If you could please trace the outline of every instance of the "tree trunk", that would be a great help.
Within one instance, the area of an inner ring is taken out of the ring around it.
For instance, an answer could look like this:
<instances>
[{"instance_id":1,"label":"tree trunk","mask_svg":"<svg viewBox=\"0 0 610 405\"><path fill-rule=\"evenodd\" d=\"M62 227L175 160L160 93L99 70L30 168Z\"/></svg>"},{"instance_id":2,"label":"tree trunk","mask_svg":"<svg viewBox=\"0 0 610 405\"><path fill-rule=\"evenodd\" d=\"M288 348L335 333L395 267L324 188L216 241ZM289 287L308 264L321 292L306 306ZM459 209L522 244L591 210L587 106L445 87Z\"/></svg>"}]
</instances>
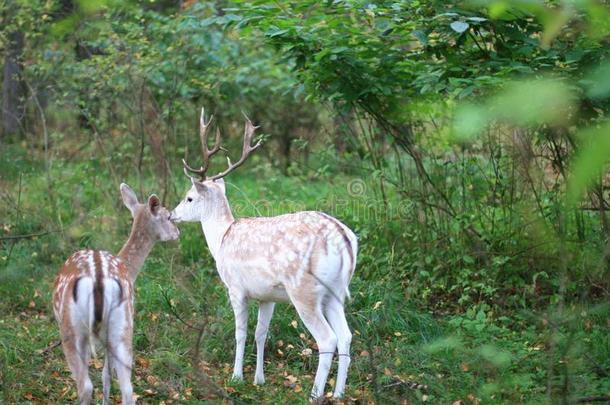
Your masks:
<instances>
[{"instance_id":1,"label":"tree trunk","mask_svg":"<svg viewBox=\"0 0 610 405\"><path fill-rule=\"evenodd\" d=\"M25 87L23 81L23 69L22 56L24 45L24 34L20 31L16 31L8 34L5 53L5 57L3 73L2 100L2 112L1 110L3 136L5 136L23 132L23 121L25 114Z\"/></svg>"}]
</instances>

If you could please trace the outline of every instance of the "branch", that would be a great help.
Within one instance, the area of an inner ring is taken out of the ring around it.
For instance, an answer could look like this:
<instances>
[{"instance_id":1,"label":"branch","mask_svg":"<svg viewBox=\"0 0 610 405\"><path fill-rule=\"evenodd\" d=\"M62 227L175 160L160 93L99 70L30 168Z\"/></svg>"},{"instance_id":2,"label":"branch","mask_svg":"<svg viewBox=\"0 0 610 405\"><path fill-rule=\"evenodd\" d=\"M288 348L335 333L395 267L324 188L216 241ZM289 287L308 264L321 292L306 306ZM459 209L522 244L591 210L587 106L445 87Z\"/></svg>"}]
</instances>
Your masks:
<instances>
[{"instance_id":1,"label":"branch","mask_svg":"<svg viewBox=\"0 0 610 405\"><path fill-rule=\"evenodd\" d=\"M576 400L576 403L597 402L603 402L610 401L610 396L591 396L593 397L588 397L580 398Z\"/></svg>"},{"instance_id":2,"label":"branch","mask_svg":"<svg viewBox=\"0 0 610 405\"><path fill-rule=\"evenodd\" d=\"M161 293L165 300L171 313L175 318L186 326L191 329L198 330L199 332L200 328L195 327L188 322L183 319L177 312L175 308L167 294L167 290L161 290Z\"/></svg>"},{"instance_id":3,"label":"branch","mask_svg":"<svg viewBox=\"0 0 610 405\"><path fill-rule=\"evenodd\" d=\"M44 357L45 356L51 352L54 349L60 346L61 344L61 340L58 340L51 345L40 351L40 355L41 353Z\"/></svg>"},{"instance_id":4,"label":"branch","mask_svg":"<svg viewBox=\"0 0 610 405\"><path fill-rule=\"evenodd\" d=\"M28 239L40 236L43 236L52 233L57 233L60 231L43 231L45 232L34 233L30 234L18 235L0 236L0 240L13 240Z\"/></svg>"}]
</instances>

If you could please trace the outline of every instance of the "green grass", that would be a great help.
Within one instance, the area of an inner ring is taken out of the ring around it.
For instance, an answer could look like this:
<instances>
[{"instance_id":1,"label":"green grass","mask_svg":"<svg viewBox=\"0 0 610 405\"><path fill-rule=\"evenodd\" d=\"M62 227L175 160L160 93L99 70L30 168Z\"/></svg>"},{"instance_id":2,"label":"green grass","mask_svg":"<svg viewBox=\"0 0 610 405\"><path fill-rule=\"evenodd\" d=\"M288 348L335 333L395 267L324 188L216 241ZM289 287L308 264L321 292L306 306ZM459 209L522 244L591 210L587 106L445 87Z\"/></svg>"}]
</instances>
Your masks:
<instances>
[{"instance_id":1,"label":"green grass","mask_svg":"<svg viewBox=\"0 0 610 405\"><path fill-rule=\"evenodd\" d=\"M467 403L535 403L556 401L546 395L548 383L561 387L566 381L558 371L566 365L568 398L610 393L610 336L607 332L608 308L570 304L556 321L552 312L499 310L486 304L474 305L466 312L428 312L428 303L413 296L399 252L409 246L384 246L379 224L353 201L375 195L366 182L365 194L354 196L345 186L355 179L345 177L321 178L283 177L263 167L243 177L229 178L227 188L236 216L277 214L302 209L320 209L330 212L351 226L360 236L360 263L350 289L353 298L345 308L354 336L346 399L358 401L452 403L461 399ZM254 334L256 307L251 305L244 383L230 382L233 353L233 317L224 288L217 275L198 224L184 224L180 241L156 245L137 280L134 391L147 403L194 403L220 397L219 393L240 403L306 403L317 363L314 341L289 305L278 305L270 328L266 354L266 386L252 386L255 361ZM85 246L118 252L131 227L129 214L121 204L117 185L102 175L100 162L78 163L54 162L51 174L53 185L48 189L45 176L28 162L28 156L8 150L1 163L4 206L1 210L3 233L13 235L52 231L47 235L15 241L1 241L0 254L0 401L7 403L60 403L74 400L76 393L60 349L44 350L59 339L50 304L52 282L61 264L74 251ZM101 397L101 360L94 360L92 370L98 403ZM171 208L187 188L187 180L176 178L177 195L169 195ZM145 190L156 191L151 177L144 182ZM112 395L115 401L121 397L115 385ZM409 383L419 383L427 388L411 388ZM553 365L554 375L549 379L549 364ZM14 164L5 163L10 153Z\"/></svg>"}]
</instances>

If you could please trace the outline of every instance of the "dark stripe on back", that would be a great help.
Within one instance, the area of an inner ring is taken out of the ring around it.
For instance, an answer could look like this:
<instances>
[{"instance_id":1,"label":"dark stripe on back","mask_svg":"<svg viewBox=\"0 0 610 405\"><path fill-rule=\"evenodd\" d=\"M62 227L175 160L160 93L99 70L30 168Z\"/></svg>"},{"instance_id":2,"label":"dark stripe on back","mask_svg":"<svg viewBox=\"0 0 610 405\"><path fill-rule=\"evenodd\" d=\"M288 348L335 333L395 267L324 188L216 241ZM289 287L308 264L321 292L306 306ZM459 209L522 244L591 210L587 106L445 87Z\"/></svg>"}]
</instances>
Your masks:
<instances>
[{"instance_id":1,"label":"dark stripe on back","mask_svg":"<svg viewBox=\"0 0 610 405\"><path fill-rule=\"evenodd\" d=\"M102 268L101 257L101 253L98 251L94 251L93 254L94 254L95 280L93 291L94 297L94 331L97 331L99 323L101 323L103 315L104 297L104 276Z\"/></svg>"},{"instance_id":2,"label":"dark stripe on back","mask_svg":"<svg viewBox=\"0 0 610 405\"><path fill-rule=\"evenodd\" d=\"M334 224L342 236L345 243L347 244L348 248L348 255L349 253L351 267L353 267L354 261L352 244L348 237L343 228L336 219L322 212L316 212Z\"/></svg>"},{"instance_id":3,"label":"dark stripe on back","mask_svg":"<svg viewBox=\"0 0 610 405\"><path fill-rule=\"evenodd\" d=\"M78 277L74 282L73 289L73 299L76 303L77 299L77 288L78 284L82 277Z\"/></svg>"}]
</instances>

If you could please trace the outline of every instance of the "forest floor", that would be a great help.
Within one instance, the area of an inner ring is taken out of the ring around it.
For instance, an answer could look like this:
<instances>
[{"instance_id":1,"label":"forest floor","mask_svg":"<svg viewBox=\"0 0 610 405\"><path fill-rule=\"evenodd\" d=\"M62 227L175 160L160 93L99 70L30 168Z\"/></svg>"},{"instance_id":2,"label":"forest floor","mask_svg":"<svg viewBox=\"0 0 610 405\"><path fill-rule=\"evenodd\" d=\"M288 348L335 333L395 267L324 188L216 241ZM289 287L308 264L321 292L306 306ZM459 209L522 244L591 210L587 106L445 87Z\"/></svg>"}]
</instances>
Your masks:
<instances>
[{"instance_id":1,"label":"forest floor","mask_svg":"<svg viewBox=\"0 0 610 405\"><path fill-rule=\"evenodd\" d=\"M546 396L550 385L572 402L584 397L610 395L610 344L607 308L566 304L562 318L570 321L556 322L552 313L523 308L507 310L480 307L448 312L429 311L425 301L406 295L406 280L395 277L402 264L387 259L379 264L368 256L365 233L375 229L359 223L362 235L361 262L350 288L353 299L346 304L347 319L353 331L352 356L345 402L350 403L553 403L557 399ZM317 364L315 343L290 305L278 305L272 321L266 347L266 386L253 386L255 351L253 339L257 307L251 304L243 383L231 381L234 341L233 315L224 288L214 268L198 223L181 225L181 241L156 245L137 280L133 383L140 403L195 403L213 400L240 403L306 403ZM100 169L95 164L57 162L52 169L53 186L48 188L47 179L24 162L2 167L3 235L47 234L20 239L3 239L0 243L0 403L64 403L76 400L76 392L58 343L58 330L52 315L51 292L54 277L64 260L78 248L91 247L117 252L128 233L130 217L120 202L118 185L94 175ZM340 189L324 182L273 175L262 184L258 177L229 179L228 195L238 215L267 214L305 208L320 208L317 202ZM100 404L102 355L90 362L96 402ZM175 198L168 206L176 203L188 182L179 179ZM115 403L121 402L116 381L111 394ZM333 366L327 391L331 390L337 368Z\"/></svg>"},{"instance_id":2,"label":"forest floor","mask_svg":"<svg viewBox=\"0 0 610 405\"><path fill-rule=\"evenodd\" d=\"M514 323L507 318L493 323L484 314L436 316L420 312L401 300L399 291L392 290L392 283L384 280L375 286L356 280L351 288L355 300L347 306L348 318L354 333L351 364L346 402L411 403L546 403L548 349L545 336L535 324ZM167 267L166 260L156 257L149 260L138 281L134 346L135 356L134 387L141 403L195 403L208 400L232 400L236 403L306 403L317 361L315 344L293 309L286 305L279 305L270 329L266 353L266 386L252 385L255 360L253 336L255 305L251 306L244 382L231 382L233 347L233 318L224 289L213 269ZM50 300L54 268L47 267L16 284L3 279L0 330L2 396L5 403L62 403L75 401L76 392L60 348L53 345L58 341L58 331L53 319ZM595 314L583 316L583 332L579 338L588 343L581 362L588 363L602 349L596 346L604 341L603 325L595 325ZM610 382L594 373L573 375L572 385L608 393ZM103 356L92 360L91 375L94 382L96 401L101 402L101 372ZM193 295L174 287L183 283L200 284L189 288ZM116 382L112 395L115 403L120 403L120 394Z\"/></svg>"}]
</instances>

